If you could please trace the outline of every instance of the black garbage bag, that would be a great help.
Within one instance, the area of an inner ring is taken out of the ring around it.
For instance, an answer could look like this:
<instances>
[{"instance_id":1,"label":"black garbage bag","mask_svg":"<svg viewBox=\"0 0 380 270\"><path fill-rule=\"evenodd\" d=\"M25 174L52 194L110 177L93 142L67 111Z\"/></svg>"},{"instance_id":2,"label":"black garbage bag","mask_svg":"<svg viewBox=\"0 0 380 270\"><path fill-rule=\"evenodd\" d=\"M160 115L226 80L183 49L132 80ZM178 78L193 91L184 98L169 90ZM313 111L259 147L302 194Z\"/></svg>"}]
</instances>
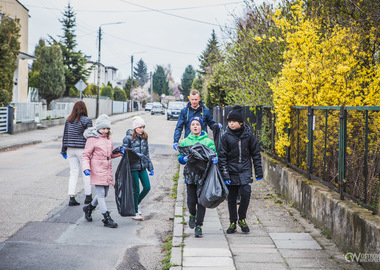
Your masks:
<instances>
[{"instance_id":1,"label":"black garbage bag","mask_svg":"<svg viewBox=\"0 0 380 270\"><path fill-rule=\"evenodd\" d=\"M135 216L135 207L133 193L133 184L132 177L130 169L130 160L138 160L141 158L133 150L129 149L125 149L125 153L122 158L119 164L115 174L115 198L118 211L121 216Z\"/></svg>"},{"instance_id":2,"label":"black garbage bag","mask_svg":"<svg viewBox=\"0 0 380 270\"><path fill-rule=\"evenodd\" d=\"M219 154L219 151L221 143L221 138L224 132L223 129L219 128L219 126L218 125L214 125L212 128L213 133L213 137L217 153Z\"/></svg>"},{"instance_id":3,"label":"black garbage bag","mask_svg":"<svg viewBox=\"0 0 380 270\"><path fill-rule=\"evenodd\" d=\"M200 204L207 208L215 208L227 198L228 194L228 189L223 180L218 167L216 164L211 164L207 172L207 175L203 187L199 190L198 201Z\"/></svg>"},{"instance_id":4,"label":"black garbage bag","mask_svg":"<svg viewBox=\"0 0 380 270\"><path fill-rule=\"evenodd\" d=\"M189 184L193 184L197 183L198 185L202 185L204 181L208 168L212 162L211 160L216 156L212 149L200 143L195 144L190 146L178 147L180 153L184 156L188 156L188 159L184 168L184 176Z\"/></svg>"}]
</instances>

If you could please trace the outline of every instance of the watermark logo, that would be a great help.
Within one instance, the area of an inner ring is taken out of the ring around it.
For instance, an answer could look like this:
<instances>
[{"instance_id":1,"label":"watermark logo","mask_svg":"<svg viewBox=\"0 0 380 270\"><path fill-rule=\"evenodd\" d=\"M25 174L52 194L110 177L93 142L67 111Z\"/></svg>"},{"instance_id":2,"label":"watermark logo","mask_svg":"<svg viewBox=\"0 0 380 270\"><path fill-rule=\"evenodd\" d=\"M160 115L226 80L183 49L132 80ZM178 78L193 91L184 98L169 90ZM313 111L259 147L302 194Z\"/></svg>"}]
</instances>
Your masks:
<instances>
[{"instance_id":1,"label":"watermark logo","mask_svg":"<svg viewBox=\"0 0 380 270\"><path fill-rule=\"evenodd\" d=\"M350 253L346 253L345 257L346 261L350 262L354 262L354 261L363 263L368 262L374 262L379 263L380 261L380 254L370 253L354 253L348 252Z\"/></svg>"}]
</instances>

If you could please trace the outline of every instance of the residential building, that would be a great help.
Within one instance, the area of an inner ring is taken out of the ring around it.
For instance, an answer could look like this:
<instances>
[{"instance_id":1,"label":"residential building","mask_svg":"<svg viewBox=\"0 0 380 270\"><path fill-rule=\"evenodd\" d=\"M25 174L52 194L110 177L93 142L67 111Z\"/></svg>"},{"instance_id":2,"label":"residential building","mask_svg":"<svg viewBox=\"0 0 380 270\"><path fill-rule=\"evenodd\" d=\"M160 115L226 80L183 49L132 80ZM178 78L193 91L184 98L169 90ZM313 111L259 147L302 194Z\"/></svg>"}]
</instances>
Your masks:
<instances>
[{"instance_id":1,"label":"residential building","mask_svg":"<svg viewBox=\"0 0 380 270\"><path fill-rule=\"evenodd\" d=\"M117 71L118 69L112 66L104 66L104 65L100 63L99 85L102 86L102 85L106 85L111 82L112 87L120 86L120 83L117 76ZM98 66L97 62L92 61L88 60L86 66L86 68L90 68L92 67L87 83L89 84L93 84L97 85L98 79Z\"/></svg>"},{"instance_id":2,"label":"residential building","mask_svg":"<svg viewBox=\"0 0 380 270\"><path fill-rule=\"evenodd\" d=\"M38 59L28 54L28 29L29 11L20 1L14 0L0 0L0 16L7 16L14 19L19 19L20 25L20 52L17 59L17 68L14 75L13 97L12 102L27 102L28 92L28 60L33 59L33 60Z\"/></svg>"}]
</instances>

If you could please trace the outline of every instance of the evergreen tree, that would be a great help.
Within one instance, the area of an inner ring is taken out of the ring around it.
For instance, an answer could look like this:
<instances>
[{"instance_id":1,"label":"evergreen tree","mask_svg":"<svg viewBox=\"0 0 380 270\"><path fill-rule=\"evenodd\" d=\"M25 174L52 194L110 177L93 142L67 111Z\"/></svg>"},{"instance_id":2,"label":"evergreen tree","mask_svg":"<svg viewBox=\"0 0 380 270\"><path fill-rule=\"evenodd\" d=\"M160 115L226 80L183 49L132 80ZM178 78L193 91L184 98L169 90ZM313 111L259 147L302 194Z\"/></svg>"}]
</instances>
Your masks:
<instances>
[{"instance_id":1,"label":"evergreen tree","mask_svg":"<svg viewBox=\"0 0 380 270\"><path fill-rule=\"evenodd\" d=\"M203 85L204 79L202 75L198 72L197 73L197 74L193 81L193 83L191 87L193 89L198 89L196 90L201 91L203 89Z\"/></svg>"},{"instance_id":2,"label":"evergreen tree","mask_svg":"<svg viewBox=\"0 0 380 270\"><path fill-rule=\"evenodd\" d=\"M126 101L126 93L121 89L117 87L116 86L114 90L114 94L113 96L115 101Z\"/></svg>"},{"instance_id":3,"label":"evergreen tree","mask_svg":"<svg viewBox=\"0 0 380 270\"><path fill-rule=\"evenodd\" d=\"M140 59L137 64L137 67L134 67L134 71L133 76L134 74L134 78L136 78L139 83L140 86L142 86L146 83L148 82L149 78L148 72L147 71L147 67L145 63L142 59Z\"/></svg>"},{"instance_id":4,"label":"evergreen tree","mask_svg":"<svg viewBox=\"0 0 380 270\"><path fill-rule=\"evenodd\" d=\"M213 65L214 65L220 61L221 56L217 39L216 35L214 30L213 29L211 36L211 37L208 41L206 48L202 53L203 54L199 57L200 65L200 73L203 75L212 73L212 69Z\"/></svg>"},{"instance_id":5,"label":"evergreen tree","mask_svg":"<svg viewBox=\"0 0 380 270\"><path fill-rule=\"evenodd\" d=\"M75 89L75 84L81 79L84 81L86 81L89 74L89 70L85 68L86 62L86 57L80 50L76 52L76 47L77 45L75 32L76 24L76 15L73 9L69 3L64 12L63 17L60 21L63 27L62 28L64 32L63 36L60 36L61 40L58 44L60 45L62 53L64 65L65 65L65 77L66 89L64 95L68 96L70 92L70 88ZM56 41L53 39L54 43Z\"/></svg>"},{"instance_id":6,"label":"evergreen tree","mask_svg":"<svg viewBox=\"0 0 380 270\"><path fill-rule=\"evenodd\" d=\"M41 97L46 99L49 108L51 101L62 96L65 90L64 66L61 51L59 45L53 45L41 48L40 61L40 66L39 89L39 93Z\"/></svg>"},{"instance_id":7,"label":"evergreen tree","mask_svg":"<svg viewBox=\"0 0 380 270\"><path fill-rule=\"evenodd\" d=\"M13 81L14 73L17 67L16 63L20 48L20 44L19 40L20 36L20 27L18 19L13 19L3 14L0 21L0 106L4 106L9 104L12 100L13 88Z\"/></svg>"},{"instance_id":8,"label":"evergreen tree","mask_svg":"<svg viewBox=\"0 0 380 270\"><path fill-rule=\"evenodd\" d=\"M28 87L37 88L38 88L39 75L40 69L40 61L41 51L46 45L45 40L41 38L38 43L35 47L34 54L38 59L34 61L33 61L31 70L28 74Z\"/></svg>"},{"instance_id":9,"label":"evergreen tree","mask_svg":"<svg viewBox=\"0 0 380 270\"><path fill-rule=\"evenodd\" d=\"M153 91L157 93L160 97L163 94L167 95L168 94L169 86L165 73L164 69L162 66L158 65L153 75Z\"/></svg>"},{"instance_id":10,"label":"evergreen tree","mask_svg":"<svg viewBox=\"0 0 380 270\"><path fill-rule=\"evenodd\" d=\"M185 70L182 76L181 81L181 85L183 90L182 94L185 96L183 97L187 97L190 93L191 88L196 75L196 73L192 66L193 65L188 65ZM198 89L196 90L200 90L202 89Z\"/></svg>"},{"instance_id":11,"label":"evergreen tree","mask_svg":"<svg viewBox=\"0 0 380 270\"><path fill-rule=\"evenodd\" d=\"M135 88L139 86L139 84L137 80L133 79L130 76L127 80L126 84L125 82L124 88L123 88L127 96L127 99L130 99L131 89L131 80L132 82L132 88Z\"/></svg>"},{"instance_id":12,"label":"evergreen tree","mask_svg":"<svg viewBox=\"0 0 380 270\"><path fill-rule=\"evenodd\" d=\"M35 47L34 54L34 56L38 58L37 60L33 61L32 66L32 71L35 72L39 72L40 68L40 57L42 48L46 46L46 44L45 40L41 38L38 43Z\"/></svg>"},{"instance_id":13,"label":"evergreen tree","mask_svg":"<svg viewBox=\"0 0 380 270\"><path fill-rule=\"evenodd\" d=\"M107 86L102 87L101 92L100 90L100 94L101 96L110 97L108 98L112 99L114 94L113 92L113 88L112 87L107 85Z\"/></svg>"}]
</instances>

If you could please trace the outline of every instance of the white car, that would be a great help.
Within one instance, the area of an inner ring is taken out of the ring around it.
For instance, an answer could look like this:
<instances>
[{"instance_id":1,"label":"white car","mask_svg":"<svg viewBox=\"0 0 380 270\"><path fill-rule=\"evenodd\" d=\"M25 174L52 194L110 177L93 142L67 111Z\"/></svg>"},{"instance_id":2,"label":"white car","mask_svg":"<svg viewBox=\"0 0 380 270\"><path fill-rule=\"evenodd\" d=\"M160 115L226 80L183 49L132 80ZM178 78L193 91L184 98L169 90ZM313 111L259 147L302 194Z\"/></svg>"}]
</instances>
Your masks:
<instances>
[{"instance_id":1,"label":"white car","mask_svg":"<svg viewBox=\"0 0 380 270\"><path fill-rule=\"evenodd\" d=\"M151 110L151 115L153 115L157 113L159 113L163 115L165 114L165 110L163 105L160 103L155 103L157 102L153 103L153 106Z\"/></svg>"},{"instance_id":2,"label":"white car","mask_svg":"<svg viewBox=\"0 0 380 270\"><path fill-rule=\"evenodd\" d=\"M146 103L145 107L145 111L151 111L152 107L153 107L153 103Z\"/></svg>"}]
</instances>

